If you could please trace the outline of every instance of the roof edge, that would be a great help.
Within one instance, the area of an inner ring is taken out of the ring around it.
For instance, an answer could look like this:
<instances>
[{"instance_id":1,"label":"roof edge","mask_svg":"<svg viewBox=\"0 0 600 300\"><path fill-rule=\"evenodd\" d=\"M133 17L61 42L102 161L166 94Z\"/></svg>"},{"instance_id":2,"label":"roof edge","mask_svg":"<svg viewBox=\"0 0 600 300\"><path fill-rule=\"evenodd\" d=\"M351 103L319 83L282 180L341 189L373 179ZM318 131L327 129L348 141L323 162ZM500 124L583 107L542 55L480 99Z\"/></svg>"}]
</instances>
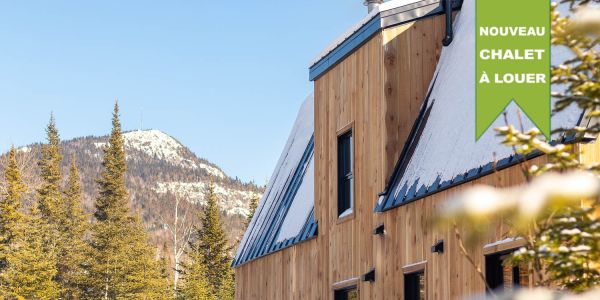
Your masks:
<instances>
[{"instance_id":1,"label":"roof edge","mask_svg":"<svg viewBox=\"0 0 600 300\"><path fill-rule=\"evenodd\" d=\"M335 46L325 50L323 54L319 55L311 64L309 68L309 80L313 81L317 79L336 65L352 53L366 42L377 33L386 28L399 25L413 21L442 14L444 13L443 0L422 0L395 7L392 6L386 10L375 11L359 22L360 26L354 30L353 28L348 32L342 35L339 42L334 41ZM451 0L452 4L453 10L460 10L463 0Z\"/></svg>"}]
</instances>

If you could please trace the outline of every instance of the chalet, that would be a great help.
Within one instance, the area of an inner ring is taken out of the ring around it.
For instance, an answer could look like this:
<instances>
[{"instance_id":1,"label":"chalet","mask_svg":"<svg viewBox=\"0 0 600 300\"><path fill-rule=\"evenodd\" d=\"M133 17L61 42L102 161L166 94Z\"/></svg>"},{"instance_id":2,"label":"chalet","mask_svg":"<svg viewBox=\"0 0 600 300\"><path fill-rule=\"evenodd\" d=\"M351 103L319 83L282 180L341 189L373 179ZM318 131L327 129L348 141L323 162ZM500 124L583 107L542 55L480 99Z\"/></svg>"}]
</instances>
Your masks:
<instances>
[{"instance_id":1,"label":"chalet","mask_svg":"<svg viewBox=\"0 0 600 300\"><path fill-rule=\"evenodd\" d=\"M467 261L460 255L453 229L433 229L428 223L442 202L452 194L475 183L503 186L519 184L523 179L511 149L499 144L499 139L490 128L478 142L474 139L475 101L475 17L474 0L393 0L385 2L367 1L369 14L324 50L310 66L309 77L314 83L314 93L305 100L266 191L237 251L233 264L236 271L236 299L454 299L485 292L484 285ZM502 265L506 252L520 246L519 240L505 235L507 231L499 225L495 234L473 251L473 256L483 267L489 284L495 286L527 285L531 281L526 271ZM582 112L574 108L552 115L553 128L582 124ZM582 161L599 152L593 142L576 146L585 150ZM506 110L508 121L514 125L519 122L516 104L510 104ZM498 118L491 128L504 125L504 118ZM539 156L528 158L542 162L546 158ZM525 117L524 127L534 127ZM553 139L562 140L564 136L554 135Z\"/></svg>"}]
</instances>

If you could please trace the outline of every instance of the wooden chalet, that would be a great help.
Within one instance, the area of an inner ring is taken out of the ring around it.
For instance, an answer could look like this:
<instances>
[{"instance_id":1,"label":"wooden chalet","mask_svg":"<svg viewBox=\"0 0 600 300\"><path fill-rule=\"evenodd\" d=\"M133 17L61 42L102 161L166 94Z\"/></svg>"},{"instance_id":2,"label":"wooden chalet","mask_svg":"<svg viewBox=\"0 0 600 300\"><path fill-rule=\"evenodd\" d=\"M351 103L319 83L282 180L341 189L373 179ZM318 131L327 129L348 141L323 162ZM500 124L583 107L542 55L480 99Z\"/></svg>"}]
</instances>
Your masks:
<instances>
[{"instance_id":1,"label":"wooden chalet","mask_svg":"<svg viewBox=\"0 0 600 300\"><path fill-rule=\"evenodd\" d=\"M460 254L452 228L435 229L428 225L441 203L451 195L476 183L497 186L508 186L523 183L523 178L511 149L499 144L499 139L491 128L475 143L475 46L475 19L474 0L393 0L386 2L368 1L371 10L368 15L323 51L310 66L309 79L314 82L314 94L305 100L266 191L237 251L233 264L236 271L236 299L456 299L485 293L484 285L467 261ZM527 273L517 266L502 266L506 252L521 245L520 240L505 235L507 230L498 225L496 233L474 250L473 256L482 267L491 286L509 288L530 283ZM583 124L582 112L575 108L553 115L553 128ZM582 160L599 160L600 154L595 143L590 142L576 146L583 151ZM517 124L517 105L511 104L506 110L509 123ZM499 118L490 128L504 125L504 118ZM534 127L530 121L524 120L525 128ZM543 156L527 158L542 162ZM564 136L554 135L553 139L562 140Z\"/></svg>"}]
</instances>

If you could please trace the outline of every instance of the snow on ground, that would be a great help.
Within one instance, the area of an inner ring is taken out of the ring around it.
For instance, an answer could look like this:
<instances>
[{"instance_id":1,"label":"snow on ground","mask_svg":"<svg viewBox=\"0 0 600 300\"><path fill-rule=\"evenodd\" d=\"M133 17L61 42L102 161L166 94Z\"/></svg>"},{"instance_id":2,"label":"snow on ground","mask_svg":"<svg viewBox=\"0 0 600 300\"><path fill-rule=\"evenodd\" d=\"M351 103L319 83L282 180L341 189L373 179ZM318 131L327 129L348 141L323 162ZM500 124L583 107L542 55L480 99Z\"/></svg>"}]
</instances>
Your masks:
<instances>
[{"instance_id":1,"label":"snow on ground","mask_svg":"<svg viewBox=\"0 0 600 300\"><path fill-rule=\"evenodd\" d=\"M211 175L214 176L221 178L223 178L227 176L221 170L217 168L204 163L199 163L198 166L199 168L204 169Z\"/></svg>"},{"instance_id":2,"label":"snow on ground","mask_svg":"<svg viewBox=\"0 0 600 300\"><path fill-rule=\"evenodd\" d=\"M236 215L247 216L249 213L249 205L250 199L254 196L260 196L260 194L254 192L237 190L233 189L228 189L216 183L215 184L215 189L221 209L229 215ZM205 197L208 189L208 183L202 182L159 182L156 187L153 188L155 192L161 194L172 193L185 198L192 203L198 203L202 205L206 203Z\"/></svg>"}]
</instances>

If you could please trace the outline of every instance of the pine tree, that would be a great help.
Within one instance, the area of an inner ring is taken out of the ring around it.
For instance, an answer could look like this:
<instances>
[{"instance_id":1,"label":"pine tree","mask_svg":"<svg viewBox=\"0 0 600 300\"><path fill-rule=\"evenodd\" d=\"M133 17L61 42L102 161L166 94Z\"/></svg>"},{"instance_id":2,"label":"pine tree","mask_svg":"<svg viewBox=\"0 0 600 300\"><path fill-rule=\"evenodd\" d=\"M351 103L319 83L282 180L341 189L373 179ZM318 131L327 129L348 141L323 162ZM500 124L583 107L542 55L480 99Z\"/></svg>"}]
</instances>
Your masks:
<instances>
[{"instance_id":1,"label":"pine tree","mask_svg":"<svg viewBox=\"0 0 600 300\"><path fill-rule=\"evenodd\" d=\"M202 227L195 229L197 239L190 247L200 253L197 258L202 260L203 264L206 268L206 274L211 294L219 299L229 299L233 298L232 289L233 280L232 282L233 273L230 265L231 261L230 254L231 248L227 244L227 239L220 220L218 205L213 182L211 182L208 189L206 204L203 211L204 213L201 220Z\"/></svg>"},{"instance_id":2,"label":"pine tree","mask_svg":"<svg viewBox=\"0 0 600 300\"><path fill-rule=\"evenodd\" d=\"M16 150L11 146L8 159L8 164L5 170L6 192L0 196L0 275L7 266L7 256L11 249L11 246L14 240L19 234L18 225L22 220L23 215L19 212L21 201L21 197L25 190L25 186L21 179L20 172L17 165L16 156ZM0 281L0 286L2 285Z\"/></svg>"},{"instance_id":3,"label":"pine tree","mask_svg":"<svg viewBox=\"0 0 600 300\"><path fill-rule=\"evenodd\" d=\"M63 289L62 298L69 299L77 299L81 297L85 272L83 268L86 259L85 255L88 251L88 246L84 238L88 227L87 218L81 206L81 191L80 178L75 157L73 156L71 160L71 164L67 184L64 191L64 200L61 205L65 215L65 221L60 230L63 235L63 242L59 259L59 275L58 280Z\"/></svg>"},{"instance_id":4,"label":"pine tree","mask_svg":"<svg viewBox=\"0 0 600 300\"><path fill-rule=\"evenodd\" d=\"M158 264L154 258L152 248L149 244L147 234L138 218L130 216L128 205L128 195L125 185L125 174L127 169L124 148L124 144L119 117L119 106L115 103L112 121L113 128L109 140L109 146L104 149L103 171L98 181L99 195L96 201L96 209L94 216L96 221L91 230L91 261L88 265L88 280L87 297L94 299L140 298L153 299L159 299L164 295L159 295L162 290Z\"/></svg>"}]
</instances>

